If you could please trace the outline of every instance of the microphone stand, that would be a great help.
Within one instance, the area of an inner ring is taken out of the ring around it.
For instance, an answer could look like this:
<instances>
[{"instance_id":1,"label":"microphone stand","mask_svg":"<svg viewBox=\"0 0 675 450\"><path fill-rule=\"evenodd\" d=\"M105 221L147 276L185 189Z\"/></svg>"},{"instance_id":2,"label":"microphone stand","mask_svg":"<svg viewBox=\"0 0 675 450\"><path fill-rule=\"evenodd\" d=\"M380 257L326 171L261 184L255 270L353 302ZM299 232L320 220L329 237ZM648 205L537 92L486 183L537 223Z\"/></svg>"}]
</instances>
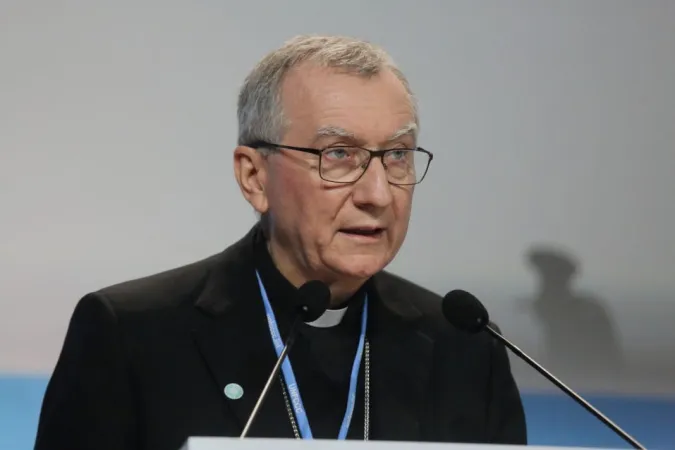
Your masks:
<instances>
[{"instance_id":1,"label":"microphone stand","mask_svg":"<svg viewBox=\"0 0 675 450\"><path fill-rule=\"evenodd\" d=\"M270 390L273 383L277 376L288 353L295 342L297 327L300 320L300 314L295 319L292 325L284 346L262 391L257 401L241 434L240 439L245 438L248 434L253 423L258 414L259 410L264 402Z\"/></svg>"},{"instance_id":2,"label":"microphone stand","mask_svg":"<svg viewBox=\"0 0 675 450\"><path fill-rule=\"evenodd\" d=\"M489 324L485 328L487 332L503 344L537 371L563 391L589 412L611 429L628 443L635 449L642 450L647 450L641 444L593 406L552 374L540 365L514 344L504 337Z\"/></svg>"}]
</instances>

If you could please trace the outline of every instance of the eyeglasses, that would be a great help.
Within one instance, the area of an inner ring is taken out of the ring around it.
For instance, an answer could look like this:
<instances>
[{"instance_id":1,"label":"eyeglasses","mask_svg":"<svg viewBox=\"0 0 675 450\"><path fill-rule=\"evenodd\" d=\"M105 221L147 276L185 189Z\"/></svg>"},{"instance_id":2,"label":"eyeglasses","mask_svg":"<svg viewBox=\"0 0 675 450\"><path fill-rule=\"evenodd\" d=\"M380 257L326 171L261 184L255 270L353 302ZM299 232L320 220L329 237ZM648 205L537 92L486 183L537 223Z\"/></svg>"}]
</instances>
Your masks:
<instances>
[{"instance_id":1,"label":"eyeglasses","mask_svg":"<svg viewBox=\"0 0 675 450\"><path fill-rule=\"evenodd\" d=\"M322 179L329 182L349 184L358 181L367 170L373 158L380 158L385 169L389 183L395 185L413 185L421 183L427 172L433 157L432 153L420 147L414 148L387 149L375 151L355 146L338 146L326 148L321 150L317 149L267 143L263 141L258 141L248 146L255 149L266 148L272 148L293 150L320 156L319 163L319 174Z\"/></svg>"}]
</instances>

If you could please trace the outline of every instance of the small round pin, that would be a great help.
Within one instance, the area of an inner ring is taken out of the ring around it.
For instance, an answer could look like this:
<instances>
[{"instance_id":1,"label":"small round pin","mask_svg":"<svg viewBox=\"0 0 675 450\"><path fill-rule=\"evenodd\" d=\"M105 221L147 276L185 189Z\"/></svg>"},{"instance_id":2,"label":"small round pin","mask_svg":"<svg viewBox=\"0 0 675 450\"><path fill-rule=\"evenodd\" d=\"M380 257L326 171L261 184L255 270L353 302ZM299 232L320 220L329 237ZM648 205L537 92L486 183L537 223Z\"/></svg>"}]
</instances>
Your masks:
<instances>
[{"instance_id":1,"label":"small round pin","mask_svg":"<svg viewBox=\"0 0 675 450\"><path fill-rule=\"evenodd\" d=\"M243 395L243 388L239 384L235 383L229 383L224 387L224 392L227 398L234 400L240 399Z\"/></svg>"}]
</instances>

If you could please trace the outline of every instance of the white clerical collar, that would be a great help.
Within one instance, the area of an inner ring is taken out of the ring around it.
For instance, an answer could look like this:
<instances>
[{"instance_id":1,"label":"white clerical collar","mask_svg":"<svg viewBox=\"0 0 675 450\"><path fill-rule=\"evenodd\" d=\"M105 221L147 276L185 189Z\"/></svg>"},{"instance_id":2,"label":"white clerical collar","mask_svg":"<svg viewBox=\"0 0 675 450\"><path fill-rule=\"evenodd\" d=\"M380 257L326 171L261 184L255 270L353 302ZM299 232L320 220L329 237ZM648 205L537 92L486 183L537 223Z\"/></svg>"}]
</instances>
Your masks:
<instances>
[{"instance_id":1,"label":"white clerical collar","mask_svg":"<svg viewBox=\"0 0 675 450\"><path fill-rule=\"evenodd\" d=\"M343 318L348 308L349 307L345 307L340 309L327 309L319 318L312 322L306 323L309 325L315 327L322 328L326 328L335 326L339 324Z\"/></svg>"}]
</instances>

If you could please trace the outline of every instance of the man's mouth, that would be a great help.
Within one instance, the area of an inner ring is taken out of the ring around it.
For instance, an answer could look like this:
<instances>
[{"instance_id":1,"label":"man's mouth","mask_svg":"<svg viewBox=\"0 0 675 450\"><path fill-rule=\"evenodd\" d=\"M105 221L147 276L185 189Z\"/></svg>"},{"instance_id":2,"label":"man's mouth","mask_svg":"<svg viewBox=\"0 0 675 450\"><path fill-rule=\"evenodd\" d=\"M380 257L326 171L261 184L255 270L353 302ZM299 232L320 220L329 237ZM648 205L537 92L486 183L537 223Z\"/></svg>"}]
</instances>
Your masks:
<instances>
[{"instance_id":1,"label":"man's mouth","mask_svg":"<svg viewBox=\"0 0 675 450\"><path fill-rule=\"evenodd\" d=\"M385 228L375 227L355 227L349 228L340 229L340 232L349 235L356 237L358 236L367 237L378 237L384 232Z\"/></svg>"}]
</instances>

